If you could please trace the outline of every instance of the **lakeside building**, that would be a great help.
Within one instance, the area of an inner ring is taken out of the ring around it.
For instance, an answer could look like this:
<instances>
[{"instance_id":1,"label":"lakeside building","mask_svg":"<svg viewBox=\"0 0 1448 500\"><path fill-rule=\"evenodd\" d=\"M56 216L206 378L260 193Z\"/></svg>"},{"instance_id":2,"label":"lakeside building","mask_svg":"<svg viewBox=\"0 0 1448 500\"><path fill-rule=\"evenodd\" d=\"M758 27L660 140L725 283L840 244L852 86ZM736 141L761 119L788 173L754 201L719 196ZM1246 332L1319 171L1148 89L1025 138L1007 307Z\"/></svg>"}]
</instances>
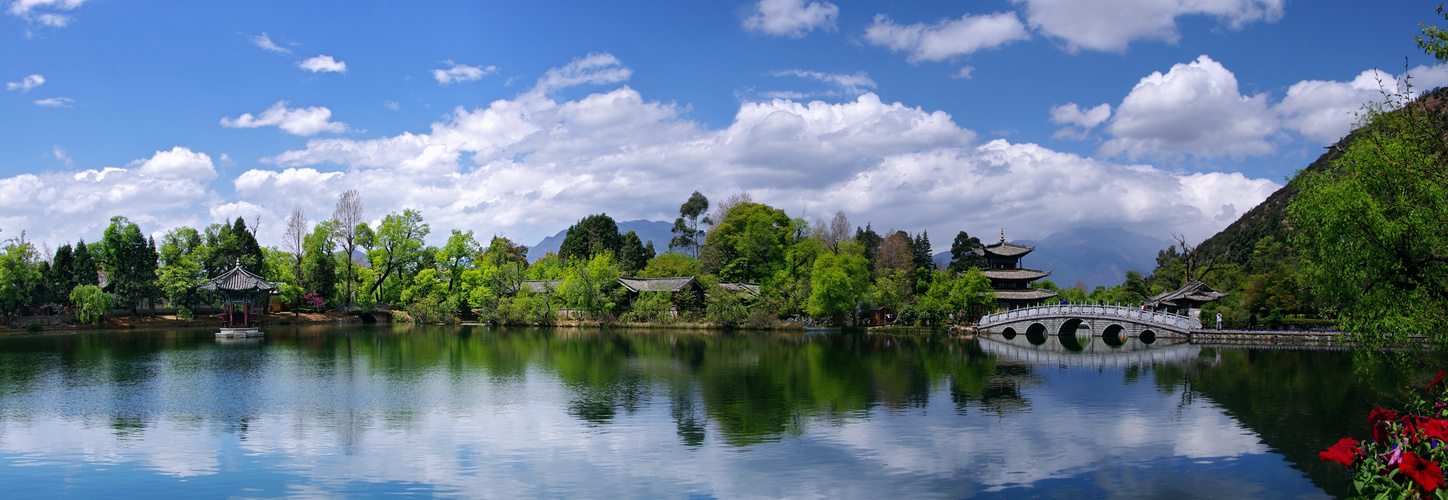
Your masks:
<instances>
[{"instance_id":1,"label":"lakeside building","mask_svg":"<svg viewBox=\"0 0 1448 500\"><path fill-rule=\"evenodd\" d=\"M1046 300L1058 296L1056 291L1030 287L1030 282L1050 276L1050 271L1022 267L1020 263L1021 258L1033 251L1032 247L1006 242L1003 229L1000 241L977 249L977 253L984 260L983 273L989 279L999 307L1006 308L1024 307L1038 305Z\"/></svg>"}]
</instances>

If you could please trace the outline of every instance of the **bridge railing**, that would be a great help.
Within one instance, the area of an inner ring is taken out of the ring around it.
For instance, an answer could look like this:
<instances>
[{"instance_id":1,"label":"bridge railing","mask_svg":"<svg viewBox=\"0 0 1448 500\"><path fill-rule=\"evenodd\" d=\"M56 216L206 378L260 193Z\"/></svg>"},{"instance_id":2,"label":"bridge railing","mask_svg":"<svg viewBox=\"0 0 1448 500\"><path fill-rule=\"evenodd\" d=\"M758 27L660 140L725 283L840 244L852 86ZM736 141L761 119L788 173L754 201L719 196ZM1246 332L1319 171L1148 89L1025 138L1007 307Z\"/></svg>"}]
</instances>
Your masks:
<instances>
[{"instance_id":1,"label":"bridge railing","mask_svg":"<svg viewBox=\"0 0 1448 500\"><path fill-rule=\"evenodd\" d=\"M1106 319L1119 318L1139 323L1160 325L1164 327L1180 329L1201 329L1201 322L1185 315L1169 312L1144 310L1137 307L1101 304L1054 304L1019 308L983 316L978 324L981 328L997 324L1027 319L1057 317L1085 317Z\"/></svg>"}]
</instances>

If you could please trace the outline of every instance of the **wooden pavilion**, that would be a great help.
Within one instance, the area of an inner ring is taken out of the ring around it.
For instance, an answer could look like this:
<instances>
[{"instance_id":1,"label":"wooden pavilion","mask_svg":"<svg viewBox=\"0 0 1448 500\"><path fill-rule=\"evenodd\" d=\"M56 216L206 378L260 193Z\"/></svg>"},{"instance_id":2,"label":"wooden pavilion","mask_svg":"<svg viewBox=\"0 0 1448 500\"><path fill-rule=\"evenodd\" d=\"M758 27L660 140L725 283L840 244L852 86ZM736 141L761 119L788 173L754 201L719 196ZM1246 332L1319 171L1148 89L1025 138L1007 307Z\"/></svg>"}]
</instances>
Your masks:
<instances>
[{"instance_id":1,"label":"wooden pavilion","mask_svg":"<svg viewBox=\"0 0 1448 500\"><path fill-rule=\"evenodd\" d=\"M233 268L199 286L200 290L213 291L219 294L223 312L223 324L218 336L244 336L261 335L256 329L259 315L265 309L270 295L277 293L277 285L258 275L245 270L238 262Z\"/></svg>"}]
</instances>

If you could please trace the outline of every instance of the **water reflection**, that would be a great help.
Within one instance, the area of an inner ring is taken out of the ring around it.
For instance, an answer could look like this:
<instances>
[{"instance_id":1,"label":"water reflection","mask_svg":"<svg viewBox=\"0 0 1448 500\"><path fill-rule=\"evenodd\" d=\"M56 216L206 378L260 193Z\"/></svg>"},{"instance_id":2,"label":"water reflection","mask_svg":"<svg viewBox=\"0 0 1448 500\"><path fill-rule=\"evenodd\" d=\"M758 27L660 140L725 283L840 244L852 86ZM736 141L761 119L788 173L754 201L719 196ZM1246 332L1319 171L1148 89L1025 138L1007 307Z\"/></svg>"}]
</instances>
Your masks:
<instances>
[{"instance_id":1,"label":"water reflection","mask_svg":"<svg viewBox=\"0 0 1448 500\"><path fill-rule=\"evenodd\" d=\"M0 482L25 485L34 493L102 478L146 492L182 479L205 496L362 495L403 492L450 496L570 496L607 490L625 496L1020 496L1026 488L1069 489L1087 497L1168 493L1188 483L1225 495L1322 495L1300 471L1302 460L1284 461L1250 415L1239 421L1240 383L1254 387L1248 409L1262 400L1283 401L1286 414L1318 412L1313 400L1295 393L1320 389L1259 377L1259 370L1300 355L1298 379L1316 377L1307 364L1342 361L1305 352L1241 356L1163 341L1149 347L1131 338L1115 346L1094 337L1031 340L1031 335L975 340L874 335L737 334L691 331L613 331L382 326L358 329L315 327L273 330L266 339L218 342L206 331L114 333L0 339L0 462L29 468L0 467ZM1340 435L1346 425L1324 415L1315 433ZM104 471L129 467L151 472L115 476ZM1293 436L1314 449L1327 437ZM1351 402L1339 401L1332 411L1356 411ZM1355 389L1340 374L1325 379Z\"/></svg>"}]
</instances>

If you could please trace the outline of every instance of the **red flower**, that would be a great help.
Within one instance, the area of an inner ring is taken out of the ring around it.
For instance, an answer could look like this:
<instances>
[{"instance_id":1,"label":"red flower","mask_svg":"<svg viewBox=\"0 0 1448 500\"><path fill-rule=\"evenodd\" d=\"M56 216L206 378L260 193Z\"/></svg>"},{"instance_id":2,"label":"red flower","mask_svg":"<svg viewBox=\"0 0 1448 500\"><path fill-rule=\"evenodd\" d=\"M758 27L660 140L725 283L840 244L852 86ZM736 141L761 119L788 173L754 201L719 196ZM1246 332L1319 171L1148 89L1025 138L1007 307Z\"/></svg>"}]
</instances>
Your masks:
<instances>
[{"instance_id":1,"label":"red flower","mask_svg":"<svg viewBox=\"0 0 1448 500\"><path fill-rule=\"evenodd\" d=\"M1444 380L1445 376L1445 371L1439 371L1434 381L1425 387L1425 391L1431 391L1435 387L1439 385Z\"/></svg>"},{"instance_id":2,"label":"red flower","mask_svg":"<svg viewBox=\"0 0 1448 500\"><path fill-rule=\"evenodd\" d=\"M1448 421L1428 417L1408 415L1403 417L1401 421L1404 425L1403 434L1414 443L1430 438L1437 439L1441 442L1448 443Z\"/></svg>"},{"instance_id":3,"label":"red flower","mask_svg":"<svg viewBox=\"0 0 1448 500\"><path fill-rule=\"evenodd\" d=\"M1369 414L1368 419L1373 435L1374 441L1382 443L1388 441L1389 435L1388 433L1390 422L1398 418L1397 413L1393 411L1384 409L1380 407L1375 407Z\"/></svg>"},{"instance_id":4,"label":"red flower","mask_svg":"<svg viewBox=\"0 0 1448 500\"><path fill-rule=\"evenodd\" d=\"M1412 452L1403 452L1402 461L1399 465L1399 470L1419 485L1426 492L1446 486L1444 476L1437 462L1426 460Z\"/></svg>"},{"instance_id":5,"label":"red flower","mask_svg":"<svg viewBox=\"0 0 1448 500\"><path fill-rule=\"evenodd\" d=\"M1350 468L1356 457L1362 453L1358 447L1359 441L1351 438L1342 438L1338 443L1332 446L1326 451L1318 453L1321 461L1330 461L1338 463L1342 465L1346 468Z\"/></svg>"}]
</instances>

